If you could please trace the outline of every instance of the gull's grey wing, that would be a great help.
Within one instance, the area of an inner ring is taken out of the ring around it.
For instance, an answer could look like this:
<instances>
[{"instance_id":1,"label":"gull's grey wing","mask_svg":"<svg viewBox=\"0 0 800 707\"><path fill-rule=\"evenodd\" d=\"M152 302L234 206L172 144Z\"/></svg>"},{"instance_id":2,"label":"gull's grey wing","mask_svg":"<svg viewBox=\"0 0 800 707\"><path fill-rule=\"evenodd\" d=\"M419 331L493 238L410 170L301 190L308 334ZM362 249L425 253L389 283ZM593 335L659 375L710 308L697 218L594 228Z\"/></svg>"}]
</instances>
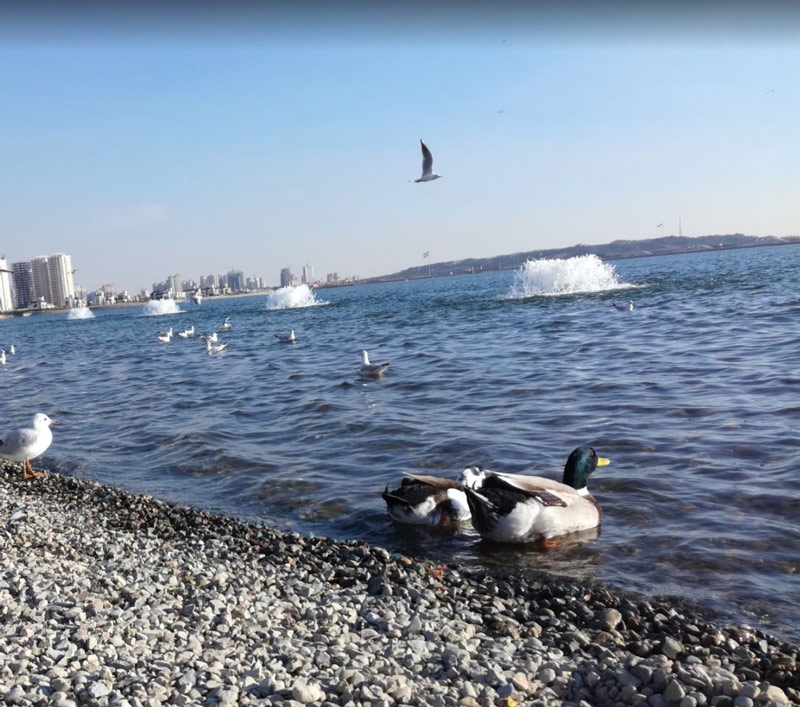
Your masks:
<instances>
[{"instance_id":1,"label":"gull's grey wing","mask_svg":"<svg viewBox=\"0 0 800 707\"><path fill-rule=\"evenodd\" d=\"M422 174L423 176L431 174L432 172L433 159L432 154L428 148L422 140L420 140L423 158L422 169Z\"/></svg>"},{"instance_id":2,"label":"gull's grey wing","mask_svg":"<svg viewBox=\"0 0 800 707\"><path fill-rule=\"evenodd\" d=\"M37 439L37 434L35 430L26 428L15 430L5 437L0 444L0 453L9 454L17 453L18 451L34 444Z\"/></svg>"}]
</instances>

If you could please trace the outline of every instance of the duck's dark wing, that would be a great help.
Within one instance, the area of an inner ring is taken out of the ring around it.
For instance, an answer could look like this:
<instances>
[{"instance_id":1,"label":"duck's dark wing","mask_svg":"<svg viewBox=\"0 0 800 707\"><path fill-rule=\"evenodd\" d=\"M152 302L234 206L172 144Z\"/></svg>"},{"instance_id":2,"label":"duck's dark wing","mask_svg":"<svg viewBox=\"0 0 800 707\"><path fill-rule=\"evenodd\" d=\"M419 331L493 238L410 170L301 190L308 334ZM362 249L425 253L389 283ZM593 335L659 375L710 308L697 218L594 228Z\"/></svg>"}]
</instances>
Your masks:
<instances>
[{"instance_id":1,"label":"duck's dark wing","mask_svg":"<svg viewBox=\"0 0 800 707\"><path fill-rule=\"evenodd\" d=\"M552 490L547 488L545 484L539 484L537 476L522 480L519 476L505 479L502 475L492 474L485 479L481 488L481 492L495 491L502 492L510 492L523 495L535 499L544 506L567 506L566 502Z\"/></svg>"},{"instance_id":2,"label":"duck's dark wing","mask_svg":"<svg viewBox=\"0 0 800 707\"><path fill-rule=\"evenodd\" d=\"M394 506L399 505L411 508L423 503L431 497L441 492L440 490L427 484L413 482L405 483L409 480L404 480L402 485L393 491L389 491L388 485L382 495L383 498L389 506Z\"/></svg>"},{"instance_id":3,"label":"duck's dark wing","mask_svg":"<svg viewBox=\"0 0 800 707\"><path fill-rule=\"evenodd\" d=\"M422 170L422 175L431 174L432 170L433 159L432 154L428 148L422 140L420 140L421 148L423 157Z\"/></svg>"}]
</instances>

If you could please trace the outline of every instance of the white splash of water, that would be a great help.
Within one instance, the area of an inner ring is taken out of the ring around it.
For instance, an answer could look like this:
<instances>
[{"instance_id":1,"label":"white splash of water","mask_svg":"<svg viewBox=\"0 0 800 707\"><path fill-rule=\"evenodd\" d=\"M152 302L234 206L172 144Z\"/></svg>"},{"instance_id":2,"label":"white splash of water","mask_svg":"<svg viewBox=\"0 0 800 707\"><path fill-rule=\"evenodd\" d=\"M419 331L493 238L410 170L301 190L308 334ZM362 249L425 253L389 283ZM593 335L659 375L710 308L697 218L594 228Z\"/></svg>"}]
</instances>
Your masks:
<instances>
[{"instance_id":1,"label":"white splash of water","mask_svg":"<svg viewBox=\"0 0 800 707\"><path fill-rule=\"evenodd\" d=\"M143 316L157 316L183 313L183 310L181 310L173 299L152 300L151 298L143 308Z\"/></svg>"},{"instance_id":2,"label":"white splash of water","mask_svg":"<svg viewBox=\"0 0 800 707\"><path fill-rule=\"evenodd\" d=\"M91 319L95 318L94 313L87 307L75 307L71 308L67 316L67 320L72 320Z\"/></svg>"},{"instance_id":3,"label":"white splash of water","mask_svg":"<svg viewBox=\"0 0 800 707\"><path fill-rule=\"evenodd\" d=\"M289 286L280 288L268 295L266 308L270 310L294 308L301 308L328 304L328 302L316 299L312 290L305 283L297 286Z\"/></svg>"},{"instance_id":4,"label":"white splash of water","mask_svg":"<svg viewBox=\"0 0 800 707\"><path fill-rule=\"evenodd\" d=\"M564 259L536 259L527 261L516 273L514 283L511 287L507 296L510 300L536 296L551 296L568 294L597 292L630 288L634 285L618 281L613 265L604 262L594 254L590 254Z\"/></svg>"}]
</instances>

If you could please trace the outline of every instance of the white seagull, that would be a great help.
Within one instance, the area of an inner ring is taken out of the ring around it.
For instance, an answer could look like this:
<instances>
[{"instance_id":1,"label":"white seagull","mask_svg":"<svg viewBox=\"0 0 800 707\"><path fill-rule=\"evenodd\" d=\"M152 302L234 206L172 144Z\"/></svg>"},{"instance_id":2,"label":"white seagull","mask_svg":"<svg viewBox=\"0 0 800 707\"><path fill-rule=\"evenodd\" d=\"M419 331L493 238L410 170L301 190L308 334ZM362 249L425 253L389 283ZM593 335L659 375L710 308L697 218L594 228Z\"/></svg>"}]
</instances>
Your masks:
<instances>
[{"instance_id":1,"label":"white seagull","mask_svg":"<svg viewBox=\"0 0 800 707\"><path fill-rule=\"evenodd\" d=\"M432 172L433 160L432 154L428 148L422 140L420 140L423 158L422 163L422 174L420 178L413 181L416 183L432 181L441 177L442 176Z\"/></svg>"},{"instance_id":2,"label":"white seagull","mask_svg":"<svg viewBox=\"0 0 800 707\"><path fill-rule=\"evenodd\" d=\"M218 344L214 344L208 339L206 339L206 347L207 353L211 355L220 353L227 348L227 343Z\"/></svg>"},{"instance_id":3,"label":"white seagull","mask_svg":"<svg viewBox=\"0 0 800 707\"><path fill-rule=\"evenodd\" d=\"M630 300L626 303L618 303L612 302L612 306L619 311L633 311L634 307L634 303Z\"/></svg>"},{"instance_id":4,"label":"white seagull","mask_svg":"<svg viewBox=\"0 0 800 707\"><path fill-rule=\"evenodd\" d=\"M178 333L178 337L185 339L194 336L195 332L195 328L193 324L191 328Z\"/></svg>"},{"instance_id":5,"label":"white seagull","mask_svg":"<svg viewBox=\"0 0 800 707\"><path fill-rule=\"evenodd\" d=\"M162 342L167 342L171 341L173 334L173 330L171 326L166 333L159 333L157 336L158 340Z\"/></svg>"},{"instance_id":6,"label":"white seagull","mask_svg":"<svg viewBox=\"0 0 800 707\"><path fill-rule=\"evenodd\" d=\"M230 330L232 326L230 323L230 318L228 315L220 326L219 329L221 331L226 331Z\"/></svg>"},{"instance_id":7,"label":"white seagull","mask_svg":"<svg viewBox=\"0 0 800 707\"><path fill-rule=\"evenodd\" d=\"M6 355L5 350L0 350L0 365L6 365Z\"/></svg>"},{"instance_id":8,"label":"white seagull","mask_svg":"<svg viewBox=\"0 0 800 707\"><path fill-rule=\"evenodd\" d=\"M289 334L275 334L276 338L282 343L296 343L297 340L295 335L295 331L292 329Z\"/></svg>"},{"instance_id":9,"label":"white seagull","mask_svg":"<svg viewBox=\"0 0 800 707\"><path fill-rule=\"evenodd\" d=\"M213 332L212 334L208 335L200 335L199 339L205 342L218 343L218 336L217 332Z\"/></svg>"},{"instance_id":10,"label":"white seagull","mask_svg":"<svg viewBox=\"0 0 800 707\"><path fill-rule=\"evenodd\" d=\"M37 413L32 419L32 428L21 428L10 433L0 441L0 458L13 462L22 462L23 472L23 478L39 477L44 474L34 471L30 464L30 460L38 457L48 449L52 442L52 433L50 429L50 424L56 424L57 421L42 413Z\"/></svg>"},{"instance_id":11,"label":"white seagull","mask_svg":"<svg viewBox=\"0 0 800 707\"><path fill-rule=\"evenodd\" d=\"M387 361L386 363L374 364L370 363L368 353L366 350L362 350L361 355L362 362L359 369L359 375L365 377L376 377L381 376L390 365Z\"/></svg>"},{"instance_id":12,"label":"white seagull","mask_svg":"<svg viewBox=\"0 0 800 707\"><path fill-rule=\"evenodd\" d=\"M10 352L11 354L15 354L15 348L14 344L11 344L10 348Z\"/></svg>"}]
</instances>

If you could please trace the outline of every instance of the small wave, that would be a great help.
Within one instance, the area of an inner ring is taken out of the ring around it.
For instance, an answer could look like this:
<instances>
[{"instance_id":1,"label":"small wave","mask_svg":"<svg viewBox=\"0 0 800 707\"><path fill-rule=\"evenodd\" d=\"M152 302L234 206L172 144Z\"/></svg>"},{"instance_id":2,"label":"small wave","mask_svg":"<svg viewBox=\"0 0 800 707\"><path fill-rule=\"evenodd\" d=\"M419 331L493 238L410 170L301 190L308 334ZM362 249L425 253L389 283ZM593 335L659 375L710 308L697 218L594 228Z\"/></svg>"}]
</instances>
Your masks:
<instances>
[{"instance_id":1,"label":"small wave","mask_svg":"<svg viewBox=\"0 0 800 707\"><path fill-rule=\"evenodd\" d=\"M143 316L157 316L182 313L183 311L177 305L173 299L164 299L160 300L149 300L143 309Z\"/></svg>"},{"instance_id":2,"label":"small wave","mask_svg":"<svg viewBox=\"0 0 800 707\"><path fill-rule=\"evenodd\" d=\"M526 261L516 273L514 282L507 295L507 299L518 299L536 296L549 296L569 294L597 292L630 288L634 285L618 281L613 265L603 262L597 255L591 254L565 259L535 259Z\"/></svg>"},{"instance_id":3,"label":"small wave","mask_svg":"<svg viewBox=\"0 0 800 707\"><path fill-rule=\"evenodd\" d=\"M91 310L87 307L74 307L76 308L71 308L67 316L67 320L71 320L92 319L96 317Z\"/></svg>"},{"instance_id":4,"label":"small wave","mask_svg":"<svg viewBox=\"0 0 800 707\"><path fill-rule=\"evenodd\" d=\"M267 309L272 310L294 308L301 308L328 304L328 302L317 299L311 289L305 283L297 286L291 286L283 287L269 294L267 298Z\"/></svg>"}]
</instances>

